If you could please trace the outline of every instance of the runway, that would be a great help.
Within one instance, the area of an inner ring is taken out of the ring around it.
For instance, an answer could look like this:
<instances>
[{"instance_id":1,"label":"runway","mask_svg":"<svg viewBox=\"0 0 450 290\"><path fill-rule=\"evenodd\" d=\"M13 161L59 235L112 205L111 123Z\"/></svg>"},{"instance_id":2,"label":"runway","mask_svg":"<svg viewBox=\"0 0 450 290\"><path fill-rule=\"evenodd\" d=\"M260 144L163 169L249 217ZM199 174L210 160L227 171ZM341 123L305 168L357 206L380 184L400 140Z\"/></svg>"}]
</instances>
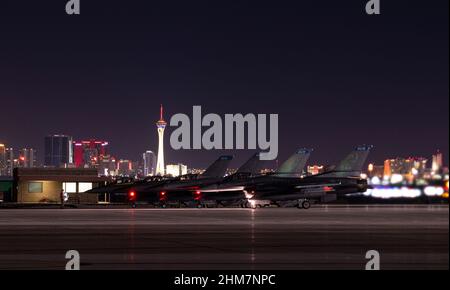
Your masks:
<instances>
[{"instance_id":1,"label":"runway","mask_svg":"<svg viewBox=\"0 0 450 290\"><path fill-rule=\"evenodd\" d=\"M166 269L183 270L284 270L319 269L352 269L363 270L367 261L365 255L368 250L379 250L381 269L448 269L449 225L449 206L319 206L308 210L301 210L293 208L241 209L16 209L0 210L0 269L64 269L66 263L65 254L67 250L77 250L81 257L81 269L147 269L162 270Z\"/></svg>"}]
</instances>

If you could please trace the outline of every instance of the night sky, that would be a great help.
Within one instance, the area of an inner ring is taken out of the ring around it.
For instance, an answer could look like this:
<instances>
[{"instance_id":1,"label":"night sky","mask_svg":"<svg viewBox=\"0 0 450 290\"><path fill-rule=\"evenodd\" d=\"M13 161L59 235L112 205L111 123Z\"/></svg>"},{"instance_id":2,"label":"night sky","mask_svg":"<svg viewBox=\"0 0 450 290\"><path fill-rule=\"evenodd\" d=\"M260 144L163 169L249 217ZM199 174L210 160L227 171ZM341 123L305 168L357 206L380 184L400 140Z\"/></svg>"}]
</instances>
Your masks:
<instances>
[{"instance_id":1,"label":"night sky","mask_svg":"<svg viewBox=\"0 0 450 290\"><path fill-rule=\"evenodd\" d=\"M430 156L439 148L448 160L449 140L449 0L381 0L382 12L381 16L368 16L364 9L366 0L300 1L265 1L225 0L193 1L81 0L81 16L70 16L65 13L65 0L38 0L32 1L2 0L0 7L0 142L15 147L36 147L42 161L44 138L46 134L65 133L80 139L99 138L109 141L111 150L118 158L138 160L145 150L157 151L156 122L159 116L159 104L164 103L167 121L175 113L192 114L192 105L202 105L204 113L278 113L280 118L279 159L284 159L298 147L316 148L310 161L329 164L336 162L357 144L368 143L376 146L369 160L379 163L391 156ZM166 134L166 163L181 162L197 167L204 166L223 151L172 151L169 145L170 127ZM252 152L231 152L238 159L236 166Z\"/></svg>"}]
</instances>

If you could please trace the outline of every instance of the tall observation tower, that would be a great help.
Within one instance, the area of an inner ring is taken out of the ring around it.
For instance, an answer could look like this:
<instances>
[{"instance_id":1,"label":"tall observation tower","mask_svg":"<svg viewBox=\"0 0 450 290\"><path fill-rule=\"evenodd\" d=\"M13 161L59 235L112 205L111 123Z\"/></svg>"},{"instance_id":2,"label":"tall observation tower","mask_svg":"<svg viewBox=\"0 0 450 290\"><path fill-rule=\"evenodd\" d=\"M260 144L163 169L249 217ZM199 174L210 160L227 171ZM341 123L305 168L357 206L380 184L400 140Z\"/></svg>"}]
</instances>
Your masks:
<instances>
[{"instance_id":1,"label":"tall observation tower","mask_svg":"<svg viewBox=\"0 0 450 290\"><path fill-rule=\"evenodd\" d=\"M161 176L165 175L164 153L164 131L167 124L165 120L163 118L163 107L161 104L160 111L160 120L156 123L159 140L158 153L156 171L156 175L160 175Z\"/></svg>"}]
</instances>

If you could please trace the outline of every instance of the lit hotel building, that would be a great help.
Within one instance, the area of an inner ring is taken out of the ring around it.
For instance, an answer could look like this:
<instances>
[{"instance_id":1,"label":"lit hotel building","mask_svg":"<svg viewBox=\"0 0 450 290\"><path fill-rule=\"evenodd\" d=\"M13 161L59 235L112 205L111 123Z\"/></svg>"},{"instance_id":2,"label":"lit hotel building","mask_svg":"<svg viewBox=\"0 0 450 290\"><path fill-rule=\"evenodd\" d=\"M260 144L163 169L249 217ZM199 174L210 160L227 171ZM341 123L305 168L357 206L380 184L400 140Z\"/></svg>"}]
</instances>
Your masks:
<instances>
[{"instance_id":1,"label":"lit hotel building","mask_svg":"<svg viewBox=\"0 0 450 290\"><path fill-rule=\"evenodd\" d=\"M171 176L175 177L188 174L187 173L187 166L182 164L168 164L166 168L166 174Z\"/></svg>"},{"instance_id":2,"label":"lit hotel building","mask_svg":"<svg viewBox=\"0 0 450 290\"><path fill-rule=\"evenodd\" d=\"M156 158L155 153L149 150L144 153L143 154L143 175L146 176L151 176L155 175L156 167Z\"/></svg>"},{"instance_id":3,"label":"lit hotel building","mask_svg":"<svg viewBox=\"0 0 450 290\"><path fill-rule=\"evenodd\" d=\"M442 153L438 151L437 153L432 156L432 171L436 173L436 172L440 172L443 166L443 155Z\"/></svg>"},{"instance_id":4,"label":"lit hotel building","mask_svg":"<svg viewBox=\"0 0 450 290\"><path fill-rule=\"evenodd\" d=\"M0 144L0 176L4 176L8 175L7 172L8 167L7 162L6 146L4 144Z\"/></svg>"},{"instance_id":5,"label":"lit hotel building","mask_svg":"<svg viewBox=\"0 0 450 290\"><path fill-rule=\"evenodd\" d=\"M73 142L74 160L75 167L80 168L97 168L101 162L104 157L107 156L107 148L109 144L108 142L99 140L91 139L92 140L78 141Z\"/></svg>"},{"instance_id":6,"label":"lit hotel building","mask_svg":"<svg viewBox=\"0 0 450 290\"><path fill-rule=\"evenodd\" d=\"M323 172L324 170L324 166L322 165L313 165L311 166L307 166L307 173L310 175L316 175Z\"/></svg>"},{"instance_id":7,"label":"lit hotel building","mask_svg":"<svg viewBox=\"0 0 450 290\"><path fill-rule=\"evenodd\" d=\"M33 168L37 167L37 163L36 150L32 148L24 148L19 151L18 162L18 167L23 168Z\"/></svg>"}]
</instances>

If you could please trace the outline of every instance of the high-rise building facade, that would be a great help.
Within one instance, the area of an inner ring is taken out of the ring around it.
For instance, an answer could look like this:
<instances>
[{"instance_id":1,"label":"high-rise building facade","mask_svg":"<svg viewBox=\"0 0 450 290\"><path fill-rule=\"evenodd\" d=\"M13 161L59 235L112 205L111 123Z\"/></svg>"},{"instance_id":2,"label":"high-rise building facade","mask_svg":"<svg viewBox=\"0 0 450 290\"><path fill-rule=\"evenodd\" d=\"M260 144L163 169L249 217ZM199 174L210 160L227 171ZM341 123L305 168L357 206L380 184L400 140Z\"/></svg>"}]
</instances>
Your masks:
<instances>
[{"instance_id":1,"label":"high-rise building facade","mask_svg":"<svg viewBox=\"0 0 450 290\"><path fill-rule=\"evenodd\" d=\"M436 173L441 171L441 170L443 166L443 155L442 153L438 151L437 153L432 156L432 171Z\"/></svg>"},{"instance_id":2,"label":"high-rise building facade","mask_svg":"<svg viewBox=\"0 0 450 290\"><path fill-rule=\"evenodd\" d=\"M156 123L157 127L158 137L159 139L157 164L156 169L156 175L161 175L161 176L165 175L164 151L164 134L165 128L167 124L164 119L163 116L163 107L161 104L160 111L160 120Z\"/></svg>"},{"instance_id":3,"label":"high-rise building facade","mask_svg":"<svg viewBox=\"0 0 450 290\"><path fill-rule=\"evenodd\" d=\"M166 168L166 174L171 176L175 177L188 174L187 173L187 166L182 164L168 164Z\"/></svg>"},{"instance_id":4,"label":"high-rise building facade","mask_svg":"<svg viewBox=\"0 0 450 290\"><path fill-rule=\"evenodd\" d=\"M4 176L8 175L7 172L7 167L8 169L7 162L6 148L5 144L0 144L0 176Z\"/></svg>"},{"instance_id":5,"label":"high-rise building facade","mask_svg":"<svg viewBox=\"0 0 450 290\"><path fill-rule=\"evenodd\" d=\"M371 163L371 164L368 165L367 174L369 178L375 177L375 176L381 179L382 178L386 175L385 172L385 166L381 165L376 165ZM388 166L390 166L390 164L388 161ZM388 175L390 175L389 173Z\"/></svg>"},{"instance_id":6,"label":"high-rise building facade","mask_svg":"<svg viewBox=\"0 0 450 290\"><path fill-rule=\"evenodd\" d=\"M104 157L108 155L108 150L107 150L109 143L105 141L96 140L94 139L90 139L92 140L78 141L73 142L74 160L74 165L78 168L82 167L87 168L98 168L99 165Z\"/></svg>"},{"instance_id":7,"label":"high-rise building facade","mask_svg":"<svg viewBox=\"0 0 450 290\"><path fill-rule=\"evenodd\" d=\"M50 135L45 137L45 143L44 165L48 167L67 167L73 164L73 147L72 145L73 141L71 136L63 135Z\"/></svg>"},{"instance_id":8,"label":"high-rise building facade","mask_svg":"<svg viewBox=\"0 0 450 290\"><path fill-rule=\"evenodd\" d=\"M419 174L423 174L426 169L427 159L422 157L411 157L407 158L403 158L389 159L384 162L384 176L388 177L394 175L394 174L401 175L413 174L414 175Z\"/></svg>"},{"instance_id":9,"label":"high-rise building facade","mask_svg":"<svg viewBox=\"0 0 450 290\"><path fill-rule=\"evenodd\" d=\"M117 174L123 176L132 176L135 174L135 170L133 167L133 162L129 160L119 160L117 163Z\"/></svg>"},{"instance_id":10,"label":"high-rise building facade","mask_svg":"<svg viewBox=\"0 0 450 290\"><path fill-rule=\"evenodd\" d=\"M98 172L100 176L115 176L117 173L117 166L115 157L114 157L110 155L103 155L99 162L98 171Z\"/></svg>"},{"instance_id":11,"label":"high-rise building facade","mask_svg":"<svg viewBox=\"0 0 450 290\"><path fill-rule=\"evenodd\" d=\"M12 176L14 167L18 167L14 159L14 152L13 148L9 148L4 144L0 144L0 176Z\"/></svg>"},{"instance_id":12,"label":"high-rise building facade","mask_svg":"<svg viewBox=\"0 0 450 290\"><path fill-rule=\"evenodd\" d=\"M310 175L316 175L323 172L324 170L324 166L322 165L310 165L312 166L307 166L307 173Z\"/></svg>"},{"instance_id":13,"label":"high-rise building facade","mask_svg":"<svg viewBox=\"0 0 450 290\"><path fill-rule=\"evenodd\" d=\"M144 153L143 154L143 172L144 176L151 176L155 175L156 171L156 157L155 153L149 150Z\"/></svg>"},{"instance_id":14,"label":"high-rise building facade","mask_svg":"<svg viewBox=\"0 0 450 290\"><path fill-rule=\"evenodd\" d=\"M7 176L11 176L13 175L13 171L15 167L18 167L17 161L18 160L14 159L14 152L13 148L6 148L6 152L7 170Z\"/></svg>"},{"instance_id":15,"label":"high-rise building facade","mask_svg":"<svg viewBox=\"0 0 450 290\"><path fill-rule=\"evenodd\" d=\"M33 168L37 167L37 161L36 150L32 148L24 148L19 151L18 162L18 166L21 168Z\"/></svg>"}]
</instances>

